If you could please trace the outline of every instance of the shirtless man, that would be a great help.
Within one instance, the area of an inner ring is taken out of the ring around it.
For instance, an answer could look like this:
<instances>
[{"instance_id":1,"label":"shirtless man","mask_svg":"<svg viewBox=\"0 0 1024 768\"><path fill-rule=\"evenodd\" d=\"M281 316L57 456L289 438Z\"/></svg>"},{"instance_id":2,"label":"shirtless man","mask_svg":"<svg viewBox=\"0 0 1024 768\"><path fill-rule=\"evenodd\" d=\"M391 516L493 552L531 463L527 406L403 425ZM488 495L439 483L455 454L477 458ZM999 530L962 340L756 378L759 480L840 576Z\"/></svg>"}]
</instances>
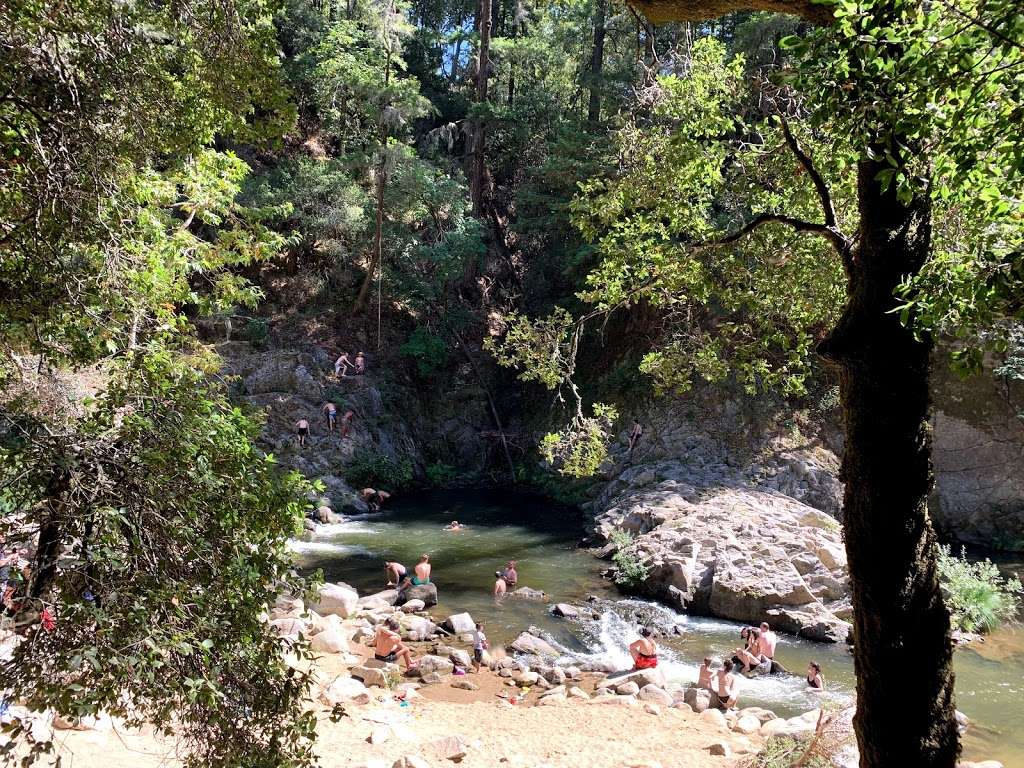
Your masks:
<instances>
[{"instance_id":1,"label":"shirtless man","mask_svg":"<svg viewBox=\"0 0 1024 768\"><path fill-rule=\"evenodd\" d=\"M712 668L713 661L711 657L705 657L702 664L698 669L697 687L706 690L713 690L712 680L715 672Z\"/></svg>"},{"instance_id":2,"label":"shirtless man","mask_svg":"<svg viewBox=\"0 0 1024 768\"><path fill-rule=\"evenodd\" d=\"M761 650L761 645L760 630L750 627L746 647L735 652L734 658L738 658L743 667L743 671L750 672L766 662L770 662L770 660L762 655Z\"/></svg>"},{"instance_id":3,"label":"shirtless man","mask_svg":"<svg viewBox=\"0 0 1024 768\"><path fill-rule=\"evenodd\" d=\"M356 355L354 363L354 375L361 375L365 373L366 363L364 353L360 351Z\"/></svg>"},{"instance_id":4,"label":"shirtless man","mask_svg":"<svg viewBox=\"0 0 1024 768\"><path fill-rule=\"evenodd\" d=\"M517 565L517 561L508 561L506 568L501 572L508 589L513 591L516 589L518 581Z\"/></svg>"},{"instance_id":5,"label":"shirtless man","mask_svg":"<svg viewBox=\"0 0 1024 768\"><path fill-rule=\"evenodd\" d=\"M342 417L341 437L344 438L348 436L355 413L349 408Z\"/></svg>"},{"instance_id":6,"label":"shirtless man","mask_svg":"<svg viewBox=\"0 0 1024 768\"><path fill-rule=\"evenodd\" d=\"M374 640L375 652L375 660L387 663L394 663L397 658L401 658L407 670L415 668L416 664L412 659L411 651L402 642L398 632L400 623L392 617L385 624L378 627Z\"/></svg>"},{"instance_id":7,"label":"shirtless man","mask_svg":"<svg viewBox=\"0 0 1024 768\"><path fill-rule=\"evenodd\" d=\"M732 672L733 664L730 659L724 659L722 668L717 671L714 679L715 685L714 689L718 697L718 707L723 710L727 710L735 707L738 699L738 685L736 677Z\"/></svg>"},{"instance_id":8,"label":"shirtless man","mask_svg":"<svg viewBox=\"0 0 1024 768\"><path fill-rule=\"evenodd\" d=\"M770 626L766 621L760 624L759 652L762 657L770 660L774 660L776 648L778 640L777 634L770 630Z\"/></svg>"},{"instance_id":9,"label":"shirtless man","mask_svg":"<svg viewBox=\"0 0 1024 768\"><path fill-rule=\"evenodd\" d=\"M496 571L494 575L496 579L493 592L495 597L503 597L507 592L507 585L501 571Z\"/></svg>"},{"instance_id":10,"label":"shirtless man","mask_svg":"<svg viewBox=\"0 0 1024 768\"><path fill-rule=\"evenodd\" d=\"M347 352L342 352L335 362L334 367L335 376L341 378L345 378L348 367L352 367L353 363L348 356Z\"/></svg>"},{"instance_id":11,"label":"shirtless man","mask_svg":"<svg viewBox=\"0 0 1024 768\"><path fill-rule=\"evenodd\" d=\"M407 572L406 567L399 562L385 561L385 569L387 577L387 586L399 585L405 577Z\"/></svg>"},{"instance_id":12,"label":"shirtless man","mask_svg":"<svg viewBox=\"0 0 1024 768\"><path fill-rule=\"evenodd\" d=\"M309 435L309 426L308 421L304 419L300 419L295 424L300 449L305 446L306 440Z\"/></svg>"},{"instance_id":13,"label":"shirtless man","mask_svg":"<svg viewBox=\"0 0 1024 768\"><path fill-rule=\"evenodd\" d=\"M337 419L337 406L332 402L328 401L322 408L322 410L326 416L330 432L334 431Z\"/></svg>"}]
</instances>

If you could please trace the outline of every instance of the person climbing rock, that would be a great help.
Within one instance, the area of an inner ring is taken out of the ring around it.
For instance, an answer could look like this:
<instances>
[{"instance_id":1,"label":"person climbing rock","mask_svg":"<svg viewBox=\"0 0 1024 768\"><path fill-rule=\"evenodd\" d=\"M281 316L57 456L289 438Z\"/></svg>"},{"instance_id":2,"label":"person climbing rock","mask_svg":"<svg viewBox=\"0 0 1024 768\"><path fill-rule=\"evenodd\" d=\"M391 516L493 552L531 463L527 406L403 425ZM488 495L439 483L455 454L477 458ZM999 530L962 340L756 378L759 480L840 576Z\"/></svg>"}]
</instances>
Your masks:
<instances>
[{"instance_id":1,"label":"person climbing rock","mask_svg":"<svg viewBox=\"0 0 1024 768\"><path fill-rule=\"evenodd\" d=\"M330 432L334 431L337 419L337 406L332 402L328 401L322 408L323 413L324 413L328 423L328 427Z\"/></svg>"},{"instance_id":2,"label":"person climbing rock","mask_svg":"<svg viewBox=\"0 0 1024 768\"><path fill-rule=\"evenodd\" d=\"M334 364L334 375L338 378L346 378L347 369L354 366L347 352L342 352L336 360Z\"/></svg>"},{"instance_id":3,"label":"person climbing rock","mask_svg":"<svg viewBox=\"0 0 1024 768\"><path fill-rule=\"evenodd\" d=\"M642 436L643 432L643 428L639 421L634 420L633 426L629 435L629 441L628 454L631 455L638 442Z\"/></svg>"},{"instance_id":4,"label":"person climbing rock","mask_svg":"<svg viewBox=\"0 0 1024 768\"><path fill-rule=\"evenodd\" d=\"M353 375L361 375L365 373L366 367L366 362L364 353L360 351L355 357Z\"/></svg>"},{"instance_id":5,"label":"person climbing rock","mask_svg":"<svg viewBox=\"0 0 1024 768\"><path fill-rule=\"evenodd\" d=\"M349 409L343 415L341 421L341 437L346 438L350 430L355 414L353 410Z\"/></svg>"},{"instance_id":6,"label":"person climbing rock","mask_svg":"<svg viewBox=\"0 0 1024 768\"><path fill-rule=\"evenodd\" d=\"M303 448L310 433L308 420L303 419L299 419L295 424L298 439L299 449Z\"/></svg>"}]
</instances>

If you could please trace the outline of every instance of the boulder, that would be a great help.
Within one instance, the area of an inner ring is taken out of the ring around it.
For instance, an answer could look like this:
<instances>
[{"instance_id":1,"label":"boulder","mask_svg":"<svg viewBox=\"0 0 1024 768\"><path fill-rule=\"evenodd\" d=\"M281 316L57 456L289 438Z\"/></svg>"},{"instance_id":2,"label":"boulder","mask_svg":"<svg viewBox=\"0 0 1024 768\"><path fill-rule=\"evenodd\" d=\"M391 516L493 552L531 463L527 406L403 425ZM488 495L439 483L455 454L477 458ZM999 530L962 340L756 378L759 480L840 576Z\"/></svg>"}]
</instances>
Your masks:
<instances>
[{"instance_id":1,"label":"boulder","mask_svg":"<svg viewBox=\"0 0 1024 768\"><path fill-rule=\"evenodd\" d=\"M701 688L692 687L685 690L683 696L684 703L690 706L694 712L699 713L703 712L709 708L711 703L711 692Z\"/></svg>"},{"instance_id":2,"label":"boulder","mask_svg":"<svg viewBox=\"0 0 1024 768\"><path fill-rule=\"evenodd\" d=\"M673 706L673 699L671 695L663 689L654 685L647 685L639 690L638 699L667 707Z\"/></svg>"},{"instance_id":3,"label":"boulder","mask_svg":"<svg viewBox=\"0 0 1024 768\"><path fill-rule=\"evenodd\" d=\"M475 629L475 622L469 613L460 613L451 615L442 623L444 627L455 634L466 633L472 633Z\"/></svg>"},{"instance_id":4,"label":"boulder","mask_svg":"<svg viewBox=\"0 0 1024 768\"><path fill-rule=\"evenodd\" d=\"M426 672L420 674L420 680L423 685L433 685L441 683L443 680L442 676L436 672Z\"/></svg>"},{"instance_id":5,"label":"boulder","mask_svg":"<svg viewBox=\"0 0 1024 768\"><path fill-rule=\"evenodd\" d=\"M350 674L355 678L359 679L367 686L375 686L383 688L390 688L392 684L400 678L400 671L398 666L393 664L387 664L381 667L361 666L354 667L350 670Z\"/></svg>"},{"instance_id":6,"label":"boulder","mask_svg":"<svg viewBox=\"0 0 1024 768\"><path fill-rule=\"evenodd\" d=\"M342 618L348 618L357 612L359 600L357 591L347 585L326 583L320 589L317 601L310 606L314 610L322 616L336 615Z\"/></svg>"},{"instance_id":7,"label":"boulder","mask_svg":"<svg viewBox=\"0 0 1024 768\"><path fill-rule=\"evenodd\" d=\"M517 683L524 686L531 686L536 685L541 678L538 673L531 671L516 671L512 673L512 679Z\"/></svg>"},{"instance_id":8,"label":"boulder","mask_svg":"<svg viewBox=\"0 0 1024 768\"><path fill-rule=\"evenodd\" d=\"M305 633L307 629L305 622L299 619L291 618L283 618L269 621L269 625L278 636L292 640L297 640L301 634Z\"/></svg>"},{"instance_id":9,"label":"boulder","mask_svg":"<svg viewBox=\"0 0 1024 768\"><path fill-rule=\"evenodd\" d=\"M565 671L558 667L552 667L544 670L542 673L544 679L556 686L564 684L568 676Z\"/></svg>"},{"instance_id":10,"label":"boulder","mask_svg":"<svg viewBox=\"0 0 1024 768\"><path fill-rule=\"evenodd\" d=\"M640 690L639 684L631 680L616 685L614 689L617 694L625 696L638 694Z\"/></svg>"},{"instance_id":11,"label":"boulder","mask_svg":"<svg viewBox=\"0 0 1024 768\"><path fill-rule=\"evenodd\" d=\"M451 683L451 687L453 688L471 691L475 691L479 689L479 685L469 680L463 678L459 678Z\"/></svg>"},{"instance_id":12,"label":"boulder","mask_svg":"<svg viewBox=\"0 0 1024 768\"><path fill-rule=\"evenodd\" d=\"M404 634L408 639L415 640L423 640L427 639L436 633L437 629L436 625L429 619L424 616L403 614L399 618L399 622Z\"/></svg>"},{"instance_id":13,"label":"boulder","mask_svg":"<svg viewBox=\"0 0 1024 768\"><path fill-rule=\"evenodd\" d=\"M544 592L527 587L520 587L509 594L515 597L524 599L537 600L542 600L546 598L546 594Z\"/></svg>"},{"instance_id":14,"label":"boulder","mask_svg":"<svg viewBox=\"0 0 1024 768\"><path fill-rule=\"evenodd\" d=\"M402 605L411 600L419 600L423 602L425 607L430 607L437 605L438 599L436 584L430 583L423 585L417 585L411 586L398 593L395 604Z\"/></svg>"},{"instance_id":15,"label":"boulder","mask_svg":"<svg viewBox=\"0 0 1024 768\"><path fill-rule=\"evenodd\" d=\"M528 632L523 632L513 641L510 647L514 650L522 653L539 655L544 656L557 656L559 652L550 643L543 639Z\"/></svg>"},{"instance_id":16,"label":"boulder","mask_svg":"<svg viewBox=\"0 0 1024 768\"><path fill-rule=\"evenodd\" d=\"M462 736L456 735L449 735L430 742L426 745L426 749L443 760L447 760L457 762L463 759L467 754L467 745L466 741Z\"/></svg>"},{"instance_id":17,"label":"boulder","mask_svg":"<svg viewBox=\"0 0 1024 768\"><path fill-rule=\"evenodd\" d=\"M580 611L568 603L558 603L553 606L551 611L553 615L565 618L575 618L579 616Z\"/></svg>"},{"instance_id":18,"label":"boulder","mask_svg":"<svg viewBox=\"0 0 1024 768\"><path fill-rule=\"evenodd\" d=\"M282 618L297 618L301 616L305 610L304 601L300 598L294 598L283 595L277 597L271 612L271 617L275 619Z\"/></svg>"},{"instance_id":19,"label":"boulder","mask_svg":"<svg viewBox=\"0 0 1024 768\"><path fill-rule=\"evenodd\" d=\"M725 742L713 742L708 748L710 756L732 757L732 750L729 744Z\"/></svg>"},{"instance_id":20,"label":"boulder","mask_svg":"<svg viewBox=\"0 0 1024 768\"><path fill-rule=\"evenodd\" d=\"M590 700L590 695L585 691L579 687L573 686L568 689L567 696L570 698L574 698L584 700Z\"/></svg>"},{"instance_id":21,"label":"boulder","mask_svg":"<svg viewBox=\"0 0 1024 768\"><path fill-rule=\"evenodd\" d=\"M352 677L339 677L321 690L318 698L326 704L331 705L349 702L357 704L364 704L369 703L369 695L365 685L362 681Z\"/></svg>"},{"instance_id":22,"label":"boulder","mask_svg":"<svg viewBox=\"0 0 1024 768\"><path fill-rule=\"evenodd\" d=\"M468 651L460 649L448 649L448 657L455 665L468 670L472 665L472 658Z\"/></svg>"},{"instance_id":23,"label":"boulder","mask_svg":"<svg viewBox=\"0 0 1024 768\"><path fill-rule=\"evenodd\" d=\"M349 643L348 636L338 628L330 628L316 634L312 639L310 643L311 650L319 652L335 654L340 653L347 653L349 650Z\"/></svg>"},{"instance_id":24,"label":"boulder","mask_svg":"<svg viewBox=\"0 0 1024 768\"><path fill-rule=\"evenodd\" d=\"M733 730L743 734L748 735L758 732L761 727L761 722L755 717L751 715L739 716L733 726Z\"/></svg>"},{"instance_id":25,"label":"boulder","mask_svg":"<svg viewBox=\"0 0 1024 768\"><path fill-rule=\"evenodd\" d=\"M421 674L428 673L436 673L440 675L446 675L451 674L454 670L454 663L447 659L436 655L429 654L420 658L417 663L417 668Z\"/></svg>"},{"instance_id":26,"label":"boulder","mask_svg":"<svg viewBox=\"0 0 1024 768\"><path fill-rule=\"evenodd\" d=\"M423 600L416 599L406 601L401 607L401 610L406 614L419 612L425 610L426 606Z\"/></svg>"},{"instance_id":27,"label":"boulder","mask_svg":"<svg viewBox=\"0 0 1024 768\"><path fill-rule=\"evenodd\" d=\"M710 709L710 708L697 715L701 720L718 727L722 728L726 728L726 719L724 714L719 709Z\"/></svg>"},{"instance_id":28,"label":"boulder","mask_svg":"<svg viewBox=\"0 0 1024 768\"><path fill-rule=\"evenodd\" d=\"M658 667L653 669L649 669L633 671L625 675L616 676L615 678L609 678L613 684L628 681L633 681L641 688L647 685L654 685L663 689L667 687L667 683L663 673Z\"/></svg>"},{"instance_id":29,"label":"boulder","mask_svg":"<svg viewBox=\"0 0 1024 768\"><path fill-rule=\"evenodd\" d=\"M430 763L420 756L411 754L402 756L392 764L392 768L431 768Z\"/></svg>"}]
</instances>

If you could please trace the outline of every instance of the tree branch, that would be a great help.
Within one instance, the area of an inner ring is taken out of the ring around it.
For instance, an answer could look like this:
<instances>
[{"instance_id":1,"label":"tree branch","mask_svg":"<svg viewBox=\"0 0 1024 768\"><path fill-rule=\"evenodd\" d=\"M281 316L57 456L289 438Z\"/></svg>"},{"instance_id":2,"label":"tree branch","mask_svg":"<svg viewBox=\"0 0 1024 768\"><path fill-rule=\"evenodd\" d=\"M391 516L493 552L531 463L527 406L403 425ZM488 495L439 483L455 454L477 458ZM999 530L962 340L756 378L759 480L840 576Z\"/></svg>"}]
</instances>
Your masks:
<instances>
[{"instance_id":1,"label":"tree branch","mask_svg":"<svg viewBox=\"0 0 1024 768\"><path fill-rule=\"evenodd\" d=\"M736 242L760 227L769 223L783 223L798 232L809 232L824 237L833 245L843 258L845 262L849 254L850 245L842 234L824 224L810 222L787 215L772 213L764 213L757 216L738 230L717 240L694 244L687 246L692 249L701 249L715 247Z\"/></svg>"},{"instance_id":2,"label":"tree branch","mask_svg":"<svg viewBox=\"0 0 1024 768\"><path fill-rule=\"evenodd\" d=\"M791 131L787 120L780 116L781 127L787 144L795 156L812 180L822 206L826 227L836 228L836 216L830 193L826 183L821 175L814 166L812 160L802 149Z\"/></svg>"}]
</instances>

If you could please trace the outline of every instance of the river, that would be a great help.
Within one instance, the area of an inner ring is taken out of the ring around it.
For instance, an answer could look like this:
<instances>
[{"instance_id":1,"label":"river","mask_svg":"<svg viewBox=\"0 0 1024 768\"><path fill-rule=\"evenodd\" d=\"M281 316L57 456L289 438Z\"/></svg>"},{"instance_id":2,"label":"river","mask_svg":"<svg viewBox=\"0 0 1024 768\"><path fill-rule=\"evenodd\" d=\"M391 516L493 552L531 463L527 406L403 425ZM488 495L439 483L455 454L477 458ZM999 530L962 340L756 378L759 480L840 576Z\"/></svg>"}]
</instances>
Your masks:
<instances>
[{"instance_id":1,"label":"river","mask_svg":"<svg viewBox=\"0 0 1024 768\"><path fill-rule=\"evenodd\" d=\"M650 602L623 598L600 573L607 565L576 546L586 523L580 512L543 498L504 491L461 490L414 493L397 499L383 512L320 528L310 539L292 542L304 569L322 568L326 580L349 583L364 594L384 589L384 560L396 560L411 567L422 553L430 553L441 604L433 612L440 616L465 611L484 624L492 644L506 643L531 625L541 628L564 651L566 659L611 661L625 668L630 664L626 648L640 623L657 624L666 635L660 642L663 668L670 680L693 681L699 661L708 654L719 658L738 647L739 623L684 615ZM994 634L981 646L956 651L957 705L973 721L964 740L964 759L998 759L1008 768L1024 768L1024 631L1009 629ZM852 660L845 646L818 644L782 635L776 656L784 666L801 675L812 658L822 665L828 689L824 695L807 692L800 677L757 678L744 682L740 704L763 706L787 717L821 705L822 700L849 701L854 689ZM495 571L511 558L519 562L519 584L546 592L549 601L492 598ZM586 605L592 610L584 619L567 621L549 613L552 601ZM454 518L467 525L464 530L453 532L442 530ZM913 685L913 670L908 670L908 685Z\"/></svg>"}]
</instances>

